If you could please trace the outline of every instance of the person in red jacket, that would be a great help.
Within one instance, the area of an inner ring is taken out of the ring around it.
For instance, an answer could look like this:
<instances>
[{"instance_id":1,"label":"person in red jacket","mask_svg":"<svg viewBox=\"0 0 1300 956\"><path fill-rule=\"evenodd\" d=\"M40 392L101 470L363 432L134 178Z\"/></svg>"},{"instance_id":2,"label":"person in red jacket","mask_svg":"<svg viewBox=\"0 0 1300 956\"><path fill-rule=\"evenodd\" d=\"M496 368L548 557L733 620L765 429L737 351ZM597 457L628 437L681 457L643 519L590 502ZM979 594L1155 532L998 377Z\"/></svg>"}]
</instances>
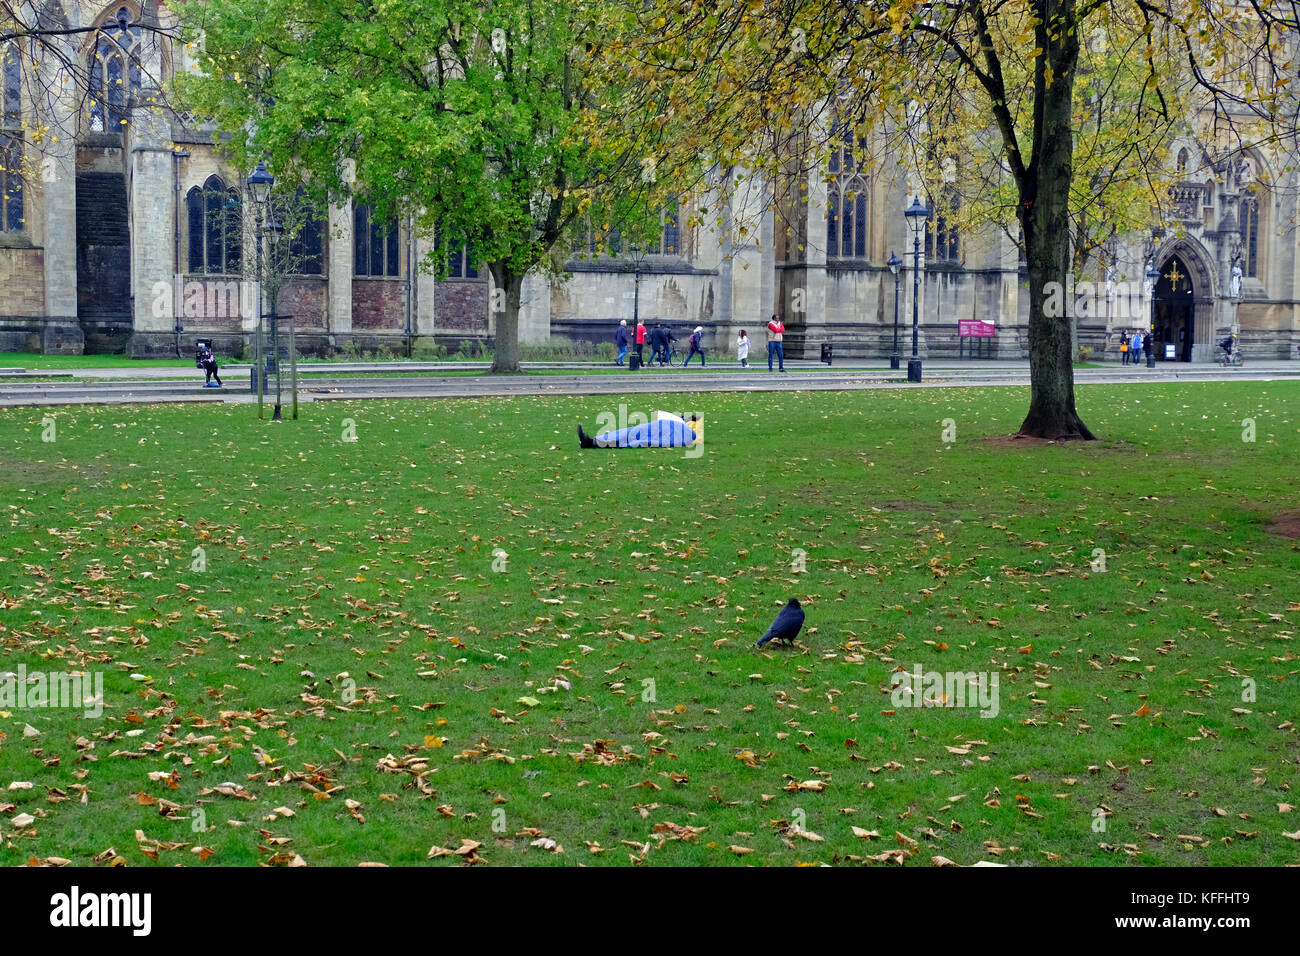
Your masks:
<instances>
[{"instance_id":1,"label":"person in red jacket","mask_svg":"<svg viewBox=\"0 0 1300 956\"><path fill-rule=\"evenodd\" d=\"M774 314L768 324L768 358L769 372L772 370L774 354L779 362L779 370L784 373L783 343L784 325L780 316Z\"/></svg>"},{"instance_id":2,"label":"person in red jacket","mask_svg":"<svg viewBox=\"0 0 1300 956\"><path fill-rule=\"evenodd\" d=\"M643 353L643 349L646 339L646 328L643 321L638 318L635 333L635 341L639 364L644 365Z\"/></svg>"}]
</instances>

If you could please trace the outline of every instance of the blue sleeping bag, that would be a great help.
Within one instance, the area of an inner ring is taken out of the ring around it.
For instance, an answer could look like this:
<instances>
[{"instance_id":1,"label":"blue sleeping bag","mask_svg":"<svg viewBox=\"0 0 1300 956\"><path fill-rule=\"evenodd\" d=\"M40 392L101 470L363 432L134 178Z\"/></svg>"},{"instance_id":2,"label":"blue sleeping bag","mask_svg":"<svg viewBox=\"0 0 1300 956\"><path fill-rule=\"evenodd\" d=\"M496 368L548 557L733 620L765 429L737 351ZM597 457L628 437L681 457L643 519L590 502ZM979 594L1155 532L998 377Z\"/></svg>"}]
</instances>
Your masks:
<instances>
[{"instance_id":1,"label":"blue sleeping bag","mask_svg":"<svg viewBox=\"0 0 1300 956\"><path fill-rule=\"evenodd\" d=\"M594 437L597 444L604 447L682 447L692 444L696 438L695 432L683 422L670 420L658 420L647 423L600 434Z\"/></svg>"}]
</instances>

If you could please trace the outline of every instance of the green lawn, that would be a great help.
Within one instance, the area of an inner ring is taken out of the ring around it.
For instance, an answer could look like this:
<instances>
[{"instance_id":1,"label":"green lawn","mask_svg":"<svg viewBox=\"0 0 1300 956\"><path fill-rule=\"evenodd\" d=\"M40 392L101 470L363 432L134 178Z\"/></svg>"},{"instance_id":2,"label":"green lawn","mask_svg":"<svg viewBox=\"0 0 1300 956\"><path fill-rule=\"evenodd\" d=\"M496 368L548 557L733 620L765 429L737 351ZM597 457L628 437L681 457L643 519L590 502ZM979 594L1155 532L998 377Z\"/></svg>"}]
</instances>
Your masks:
<instances>
[{"instance_id":1,"label":"green lawn","mask_svg":"<svg viewBox=\"0 0 1300 956\"><path fill-rule=\"evenodd\" d=\"M103 673L104 713L0 705L0 865L47 858L195 865L415 863L471 840L487 864L788 864L863 860L1051 865L1300 863L1300 779L1297 542L1269 531L1270 517L1295 508L1300 382L1082 387L1079 407L1102 443L1010 446L981 440L1015 431L1028 400L1025 388L626 397L632 410L698 411L706 421L703 454L692 459L679 450L578 450L574 426L619 410L611 397L305 403L299 422L258 421L248 405L0 409L0 671ZM997 675L997 716L981 717L976 707L911 707L890 692L892 672L922 670ZM753 643L791 593L805 601L808 623L796 649L756 650Z\"/></svg>"},{"instance_id":2,"label":"green lawn","mask_svg":"<svg viewBox=\"0 0 1300 956\"><path fill-rule=\"evenodd\" d=\"M0 368L20 368L30 370L70 370L90 368L195 368L192 354L182 359L134 359L122 354L53 355L35 353L0 353Z\"/></svg>"}]
</instances>

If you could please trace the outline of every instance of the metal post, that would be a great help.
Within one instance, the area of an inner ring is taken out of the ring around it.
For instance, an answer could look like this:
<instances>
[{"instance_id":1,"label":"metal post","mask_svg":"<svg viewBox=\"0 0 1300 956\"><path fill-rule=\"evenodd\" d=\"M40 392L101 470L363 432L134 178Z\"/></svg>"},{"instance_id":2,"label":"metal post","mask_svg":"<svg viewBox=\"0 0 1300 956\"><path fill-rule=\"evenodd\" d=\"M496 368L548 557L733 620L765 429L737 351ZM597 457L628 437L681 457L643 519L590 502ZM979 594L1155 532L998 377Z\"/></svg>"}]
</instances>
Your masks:
<instances>
[{"instance_id":1,"label":"metal post","mask_svg":"<svg viewBox=\"0 0 1300 956\"><path fill-rule=\"evenodd\" d=\"M256 363L255 374L257 386L259 420L264 418L264 403L263 308L262 288L263 278L262 245L262 230L263 220L259 209L256 219L256 264L258 303L258 317L255 356Z\"/></svg>"},{"instance_id":2,"label":"metal post","mask_svg":"<svg viewBox=\"0 0 1300 956\"><path fill-rule=\"evenodd\" d=\"M275 363L276 389L276 399L273 411L272 420L282 420L281 409L281 386L282 380L278 349L278 318L276 314L276 304L273 298L271 311L272 347Z\"/></svg>"},{"instance_id":3,"label":"metal post","mask_svg":"<svg viewBox=\"0 0 1300 956\"><path fill-rule=\"evenodd\" d=\"M296 352L294 330L293 315L287 317L289 321L289 351L291 367L292 411L293 420L298 420L298 384L296 366Z\"/></svg>"},{"instance_id":4,"label":"metal post","mask_svg":"<svg viewBox=\"0 0 1300 956\"><path fill-rule=\"evenodd\" d=\"M895 276L895 295L893 350L891 356L891 369L896 370L900 368L899 342L898 343L899 331L899 299L900 277L896 271Z\"/></svg>"},{"instance_id":5,"label":"metal post","mask_svg":"<svg viewBox=\"0 0 1300 956\"><path fill-rule=\"evenodd\" d=\"M913 312L912 356L909 361L908 378L910 382L922 382L922 365L918 352L919 320L919 275L920 233L919 229L914 229L914 269Z\"/></svg>"}]
</instances>

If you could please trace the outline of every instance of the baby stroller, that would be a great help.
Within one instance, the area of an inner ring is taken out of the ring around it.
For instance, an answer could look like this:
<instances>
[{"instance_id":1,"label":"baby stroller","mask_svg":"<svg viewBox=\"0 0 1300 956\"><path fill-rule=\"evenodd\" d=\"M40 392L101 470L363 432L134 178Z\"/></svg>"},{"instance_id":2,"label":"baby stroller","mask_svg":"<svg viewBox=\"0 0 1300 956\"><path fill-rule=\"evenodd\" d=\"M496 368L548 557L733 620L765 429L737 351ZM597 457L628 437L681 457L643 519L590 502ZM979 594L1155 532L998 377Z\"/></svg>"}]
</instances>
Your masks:
<instances>
[{"instance_id":1,"label":"baby stroller","mask_svg":"<svg viewBox=\"0 0 1300 956\"><path fill-rule=\"evenodd\" d=\"M1227 337L1219 343L1219 347L1223 351L1223 355L1221 365L1225 367L1236 366L1241 366L1244 361L1236 342L1235 334Z\"/></svg>"},{"instance_id":2,"label":"baby stroller","mask_svg":"<svg viewBox=\"0 0 1300 956\"><path fill-rule=\"evenodd\" d=\"M200 340L196 340L196 354L195 358L196 368L203 370L205 374L205 381L204 388L220 388L222 385L218 370L218 366L211 348L210 340Z\"/></svg>"}]
</instances>

